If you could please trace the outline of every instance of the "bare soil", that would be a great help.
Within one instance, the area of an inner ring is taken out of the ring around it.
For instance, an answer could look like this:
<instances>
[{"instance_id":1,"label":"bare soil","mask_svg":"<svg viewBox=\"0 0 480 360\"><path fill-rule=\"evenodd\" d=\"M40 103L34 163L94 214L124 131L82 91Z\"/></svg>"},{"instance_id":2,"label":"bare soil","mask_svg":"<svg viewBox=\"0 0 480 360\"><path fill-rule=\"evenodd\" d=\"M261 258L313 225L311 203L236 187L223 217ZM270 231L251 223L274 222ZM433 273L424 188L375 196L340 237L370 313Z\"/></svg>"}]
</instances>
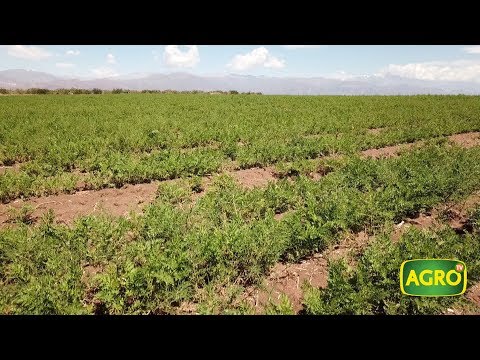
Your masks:
<instances>
[{"instance_id":1,"label":"bare soil","mask_svg":"<svg viewBox=\"0 0 480 360\"><path fill-rule=\"evenodd\" d=\"M261 187L265 186L270 182L276 181L274 174L274 170L269 167L265 168L255 168L245 169L234 171L229 173L229 175L233 176L239 184L246 188L250 189L256 187Z\"/></svg>"},{"instance_id":2,"label":"bare soil","mask_svg":"<svg viewBox=\"0 0 480 360\"><path fill-rule=\"evenodd\" d=\"M309 174L312 179L316 181L320 180L324 175L324 174L318 172L314 172Z\"/></svg>"},{"instance_id":3,"label":"bare soil","mask_svg":"<svg viewBox=\"0 0 480 360\"><path fill-rule=\"evenodd\" d=\"M85 264L82 268L82 275L81 280L84 284L88 284L90 279L91 279L96 275L102 272L102 268L98 266L93 266L89 264Z\"/></svg>"},{"instance_id":4,"label":"bare soil","mask_svg":"<svg viewBox=\"0 0 480 360\"><path fill-rule=\"evenodd\" d=\"M469 148L473 147L478 146L480 145L480 132L468 132L470 133L465 133L453 135L448 137L449 140L457 145L462 147L465 148Z\"/></svg>"},{"instance_id":5,"label":"bare soil","mask_svg":"<svg viewBox=\"0 0 480 360\"><path fill-rule=\"evenodd\" d=\"M466 298L473 302L474 304L480 308L480 282L478 282L469 289L466 294Z\"/></svg>"},{"instance_id":6,"label":"bare soil","mask_svg":"<svg viewBox=\"0 0 480 360\"><path fill-rule=\"evenodd\" d=\"M386 158L396 156L400 151L413 148L414 146L418 146L422 142L413 142L415 143L402 144L390 146L374 149L368 149L361 152L361 157L371 157L375 159L386 157Z\"/></svg>"},{"instance_id":7,"label":"bare soil","mask_svg":"<svg viewBox=\"0 0 480 360\"><path fill-rule=\"evenodd\" d=\"M134 185L127 185L118 189L103 189L98 191L90 190L77 192L73 194L63 194L31 199L27 201L19 199L7 204L0 204L0 226L9 220L9 207L20 208L26 204L32 205L35 209L33 212L33 218L38 219L51 208L55 213L55 217L59 223L71 224L76 217L86 215L97 213L104 211L114 216L126 216L131 211L140 213L145 205L153 201L155 197L158 183L152 182L153 183Z\"/></svg>"},{"instance_id":8,"label":"bare soil","mask_svg":"<svg viewBox=\"0 0 480 360\"><path fill-rule=\"evenodd\" d=\"M385 147L376 149L368 149L361 152L361 156L366 157L372 157L376 159L383 157L392 157L398 155L399 152L403 150L410 149L417 146L421 146L425 142L422 140L415 142L390 146ZM469 148L474 147L480 145L480 132L469 132L467 133L458 134L452 135L447 137L449 142L455 144L464 148Z\"/></svg>"},{"instance_id":9,"label":"bare soil","mask_svg":"<svg viewBox=\"0 0 480 360\"><path fill-rule=\"evenodd\" d=\"M255 306L256 312L259 313L268 305L270 299L273 303L277 303L282 294L287 295L293 306L294 311L297 313L302 309L302 301L303 297L302 284L306 281L313 286L323 288L327 286L328 272L328 262L321 253L316 256L305 260L298 264L284 264L280 263L276 264L265 281L261 289L254 290L249 299Z\"/></svg>"},{"instance_id":10,"label":"bare soil","mask_svg":"<svg viewBox=\"0 0 480 360\"><path fill-rule=\"evenodd\" d=\"M278 213L274 215L274 219L278 221L279 221L285 217L290 211L290 210L287 211L282 213Z\"/></svg>"},{"instance_id":11,"label":"bare soil","mask_svg":"<svg viewBox=\"0 0 480 360\"><path fill-rule=\"evenodd\" d=\"M392 241L398 241L403 233L410 227L414 227L420 229L432 229L439 228L442 223L441 218L445 218L447 225L459 233L464 233L467 229L466 228L468 217L468 210L479 204L480 204L480 192L472 194L462 201L457 203L452 202L441 205L429 212L419 214L416 218L408 218L396 225L392 237Z\"/></svg>"}]
</instances>

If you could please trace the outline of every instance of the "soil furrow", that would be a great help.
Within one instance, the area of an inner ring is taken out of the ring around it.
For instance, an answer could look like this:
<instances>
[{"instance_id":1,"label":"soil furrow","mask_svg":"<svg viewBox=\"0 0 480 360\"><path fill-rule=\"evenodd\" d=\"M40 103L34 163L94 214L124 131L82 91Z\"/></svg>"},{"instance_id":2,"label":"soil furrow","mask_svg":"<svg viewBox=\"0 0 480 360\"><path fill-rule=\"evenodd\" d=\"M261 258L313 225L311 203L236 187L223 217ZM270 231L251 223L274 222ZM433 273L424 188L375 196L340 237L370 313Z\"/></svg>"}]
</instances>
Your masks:
<instances>
[{"instance_id":1,"label":"soil furrow","mask_svg":"<svg viewBox=\"0 0 480 360\"><path fill-rule=\"evenodd\" d=\"M18 209L28 204L34 207L33 218L37 219L50 209L54 210L57 221L70 224L76 217L93 213L97 213L102 209L115 216L124 216L130 211L141 212L144 206L154 200L159 182L131 185L126 185L121 188L110 188L98 190L81 190L71 194L63 194L32 198L26 200L18 199L6 204L0 204L0 227L10 220L9 211L10 207ZM224 172L235 178L240 185L248 189L265 186L270 182L276 181L275 171L272 167L243 169L234 169L237 167L233 161L231 166L224 167ZM403 149L414 147L417 143L403 144L377 149L364 150L361 154L365 156L370 156L377 158L394 155ZM480 132L473 132L453 135L448 137L451 142L467 148L480 145ZM209 184L211 176L206 176L201 180ZM209 186L207 185L200 194L196 194L196 198L201 197ZM313 178L318 180L322 175L314 173ZM18 168L21 164L12 165L11 168Z\"/></svg>"},{"instance_id":2,"label":"soil furrow","mask_svg":"<svg viewBox=\"0 0 480 360\"><path fill-rule=\"evenodd\" d=\"M154 200L158 186L158 182L151 182L153 183L134 185L128 185L118 189L87 190L77 192L73 194L62 194L24 200L19 199L7 205L4 204L0 205L0 226L10 220L10 208L18 209L27 204L33 207L32 220L37 220L50 209L54 211L57 222L67 224L71 224L76 217L97 213L105 212L114 216L126 216L131 211L141 213L144 206Z\"/></svg>"}]
</instances>

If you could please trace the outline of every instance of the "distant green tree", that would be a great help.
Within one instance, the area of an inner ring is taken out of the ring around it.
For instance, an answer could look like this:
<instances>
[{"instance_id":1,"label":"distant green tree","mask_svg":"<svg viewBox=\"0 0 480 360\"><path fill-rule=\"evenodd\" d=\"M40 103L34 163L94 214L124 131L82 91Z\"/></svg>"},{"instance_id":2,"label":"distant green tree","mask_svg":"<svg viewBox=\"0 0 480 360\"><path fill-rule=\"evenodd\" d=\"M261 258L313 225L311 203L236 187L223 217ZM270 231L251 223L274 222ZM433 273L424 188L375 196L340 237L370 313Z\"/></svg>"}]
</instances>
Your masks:
<instances>
[{"instance_id":1,"label":"distant green tree","mask_svg":"<svg viewBox=\"0 0 480 360\"><path fill-rule=\"evenodd\" d=\"M31 89L27 89L26 93L29 94L49 94L50 92L50 90L42 88L29 88Z\"/></svg>"}]
</instances>

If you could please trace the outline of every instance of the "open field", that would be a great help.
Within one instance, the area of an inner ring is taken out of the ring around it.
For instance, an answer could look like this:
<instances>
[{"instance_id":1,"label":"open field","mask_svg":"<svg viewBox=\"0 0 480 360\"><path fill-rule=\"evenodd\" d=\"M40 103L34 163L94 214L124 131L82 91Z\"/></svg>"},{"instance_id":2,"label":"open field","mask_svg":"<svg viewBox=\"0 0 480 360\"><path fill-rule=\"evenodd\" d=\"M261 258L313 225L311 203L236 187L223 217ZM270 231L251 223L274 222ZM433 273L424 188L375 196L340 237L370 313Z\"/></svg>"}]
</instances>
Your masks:
<instances>
[{"instance_id":1,"label":"open field","mask_svg":"<svg viewBox=\"0 0 480 360\"><path fill-rule=\"evenodd\" d=\"M175 94L107 94L101 95L0 96L0 314L111 314L244 313L291 314L431 314L480 312L480 121L480 98L467 96L356 97L340 96L294 96ZM445 298L413 298L400 294L397 271L404 260L419 257L457 258L467 263L470 289L464 296Z\"/></svg>"}]
</instances>

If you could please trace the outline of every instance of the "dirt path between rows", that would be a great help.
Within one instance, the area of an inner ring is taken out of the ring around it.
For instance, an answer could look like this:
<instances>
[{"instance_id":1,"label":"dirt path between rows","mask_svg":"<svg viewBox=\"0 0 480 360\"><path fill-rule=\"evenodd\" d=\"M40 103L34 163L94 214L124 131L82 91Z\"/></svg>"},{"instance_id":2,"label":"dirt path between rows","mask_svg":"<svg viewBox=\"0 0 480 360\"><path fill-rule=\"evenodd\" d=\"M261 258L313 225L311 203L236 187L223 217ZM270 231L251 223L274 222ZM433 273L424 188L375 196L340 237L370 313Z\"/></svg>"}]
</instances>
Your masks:
<instances>
[{"instance_id":1,"label":"dirt path between rows","mask_svg":"<svg viewBox=\"0 0 480 360\"><path fill-rule=\"evenodd\" d=\"M54 210L56 219L60 222L70 225L76 217L99 212L103 210L115 216L124 216L131 211L141 212L144 206L155 199L158 182L144 184L126 185L120 189L82 190L72 194L64 194L35 198L31 198L27 200L18 199L6 204L0 204L0 228L10 219L9 208L20 208L26 204L32 205L35 209L33 213L34 220L39 218L50 209ZM242 186L248 189L265 186L270 182L276 181L277 178L273 166L264 168L255 168L236 170L226 170L225 173L229 174ZM370 156L376 158L393 156L402 150L418 145L422 141L408 144L401 144L378 149L371 149L361 152L362 156ZM474 132L453 135L448 137L451 142L467 148L480 145L480 132ZM11 166L0 166L0 174L9 169L18 169L22 163L17 163ZM201 197L211 181L212 176L206 176L202 179L207 185L202 193L194 195L197 198ZM323 175L314 173L312 177L317 180Z\"/></svg>"},{"instance_id":2,"label":"dirt path between rows","mask_svg":"<svg viewBox=\"0 0 480 360\"><path fill-rule=\"evenodd\" d=\"M469 231L467 222L468 218L468 211L480 203L480 192L475 192L462 201L455 203L452 202L438 206L431 211L419 214L416 218L408 218L396 225L392 237L392 241L398 241L403 233L410 227L414 227L420 229L438 229L442 224L441 218L444 218L449 226L458 233L462 234Z\"/></svg>"},{"instance_id":3,"label":"dirt path between rows","mask_svg":"<svg viewBox=\"0 0 480 360\"><path fill-rule=\"evenodd\" d=\"M270 182L276 181L275 173L274 168L268 167L266 168L255 168L245 169L228 172L226 173L233 177L240 185L248 189L251 189L255 187L264 187Z\"/></svg>"},{"instance_id":4,"label":"dirt path between rows","mask_svg":"<svg viewBox=\"0 0 480 360\"><path fill-rule=\"evenodd\" d=\"M34 221L37 220L50 209L54 211L57 222L67 224L71 224L76 217L104 212L116 216L127 216L130 211L141 213L144 206L154 200L158 186L158 182L151 182L153 183L134 185L127 185L119 189L104 189L96 191L92 190L80 191L73 194L63 194L31 199L27 201L19 199L9 204L4 204L0 205L0 225L4 224L10 219L9 208L12 207L18 209L27 204L35 207L32 216Z\"/></svg>"},{"instance_id":5,"label":"dirt path between rows","mask_svg":"<svg viewBox=\"0 0 480 360\"><path fill-rule=\"evenodd\" d=\"M402 151L411 149L415 147L419 147L425 144L425 140L421 140L410 143L406 143L390 146L374 149L368 149L361 152L361 156L366 157L380 158L383 157L391 157L396 155ZM448 141L453 144L460 146L464 148L469 148L474 147L480 145L480 132L467 132L469 133L464 133L447 136Z\"/></svg>"}]
</instances>

